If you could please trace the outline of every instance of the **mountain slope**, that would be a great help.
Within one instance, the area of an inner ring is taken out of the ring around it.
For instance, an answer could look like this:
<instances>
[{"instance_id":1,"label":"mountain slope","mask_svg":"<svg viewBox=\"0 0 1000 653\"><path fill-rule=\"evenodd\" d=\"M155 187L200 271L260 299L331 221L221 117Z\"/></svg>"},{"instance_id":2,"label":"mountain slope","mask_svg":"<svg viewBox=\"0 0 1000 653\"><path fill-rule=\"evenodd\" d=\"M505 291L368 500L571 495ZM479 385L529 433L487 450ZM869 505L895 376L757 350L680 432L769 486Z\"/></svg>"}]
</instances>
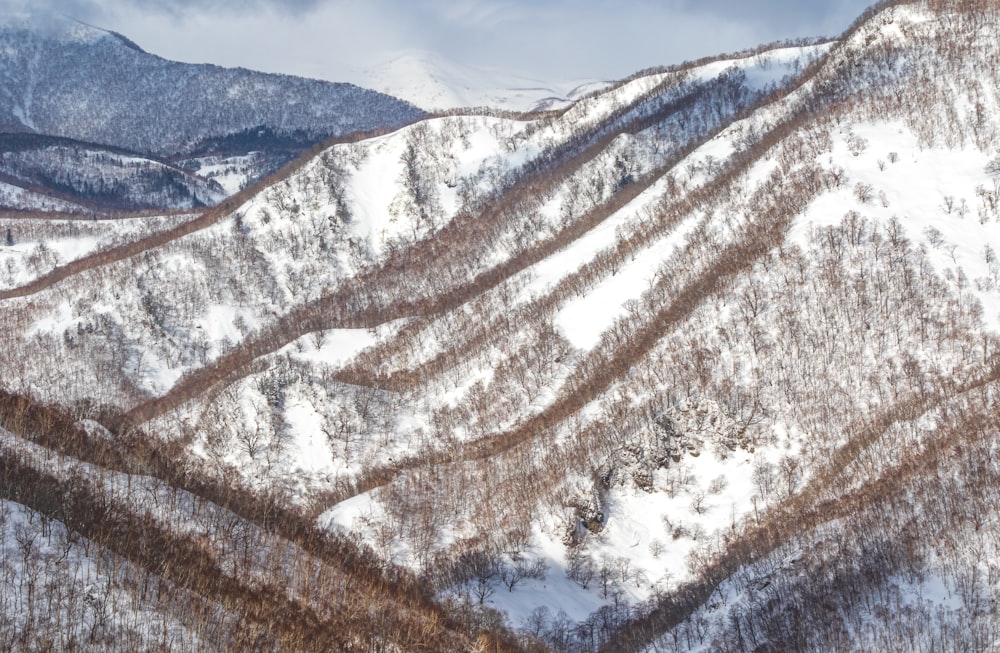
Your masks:
<instances>
[{"instance_id":1,"label":"mountain slope","mask_svg":"<svg viewBox=\"0 0 1000 653\"><path fill-rule=\"evenodd\" d=\"M997 284L1000 13L990 2L885 2L866 13L837 43L780 47L642 74L547 114L514 119L477 115L437 116L383 135L336 145L189 222L137 225L129 244L54 270L46 259L8 274L2 299L4 391L21 394L0 414L8 469L0 485L19 516L31 474L90 465L119 480L87 492L119 502L121 484L144 482L190 494L208 514L233 513L234 535L210 539L211 558L169 559L232 585L233 601L180 574L182 588L236 610L270 651L306 641L250 596L247 578L265 578L267 605L334 616L305 622L317 639L355 631L364 645L559 651L882 650L904 640L915 650L989 646L1000 631L990 599L998 590L996 450L1000 291ZM359 607L345 623L329 602L337 591L310 592L313 574L283 575L290 545L302 548L328 568L324 588L359 587L370 614L414 613L384 642ZM177 509L149 507L140 493L110 512L129 533L144 510L155 516ZM66 498L35 493L30 506L56 519ZM161 537L182 543L190 528L178 517ZM109 224L79 225L102 248ZM127 538L102 542L120 556Z\"/></svg>"},{"instance_id":2,"label":"mountain slope","mask_svg":"<svg viewBox=\"0 0 1000 653\"><path fill-rule=\"evenodd\" d=\"M400 100L353 86L241 70L170 62L145 52L124 37L60 17L36 13L5 15L0 20L0 123L5 151L0 173L4 175L0 206L8 209L106 213L150 209L170 211L214 204L278 168L321 139L361 131L390 129L417 119L423 112Z\"/></svg>"},{"instance_id":3,"label":"mountain slope","mask_svg":"<svg viewBox=\"0 0 1000 653\"><path fill-rule=\"evenodd\" d=\"M168 61L146 53L121 36L58 17L33 14L7 16L0 26L0 37L6 45L0 53L0 123L7 127L129 149L140 153L170 155L194 150L201 141L262 127L316 141L327 136L399 125L417 119L421 112L400 100L353 86L207 65L192 65Z\"/></svg>"},{"instance_id":4,"label":"mountain slope","mask_svg":"<svg viewBox=\"0 0 1000 653\"><path fill-rule=\"evenodd\" d=\"M195 175L177 166L124 151L65 139L31 134L0 134L0 172L10 183L60 198L66 203L79 205L92 211L99 210L187 209L214 204L230 194L218 183ZM33 208L30 204L22 205L12 203L7 205L12 208Z\"/></svg>"}]
</instances>

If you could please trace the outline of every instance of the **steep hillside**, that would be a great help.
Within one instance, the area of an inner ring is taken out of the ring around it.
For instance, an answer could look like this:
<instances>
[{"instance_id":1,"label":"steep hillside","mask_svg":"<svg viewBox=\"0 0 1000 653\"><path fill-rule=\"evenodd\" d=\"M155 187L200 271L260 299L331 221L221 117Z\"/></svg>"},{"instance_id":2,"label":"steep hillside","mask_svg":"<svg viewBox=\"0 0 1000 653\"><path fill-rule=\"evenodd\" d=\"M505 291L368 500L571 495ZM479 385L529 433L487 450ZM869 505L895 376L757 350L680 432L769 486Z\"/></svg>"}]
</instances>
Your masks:
<instances>
[{"instance_id":1,"label":"steep hillside","mask_svg":"<svg viewBox=\"0 0 1000 653\"><path fill-rule=\"evenodd\" d=\"M73 642L125 633L139 643L178 632L173 648L218 647L237 631L247 649L657 651L895 650L986 650L999 638L996 476L1000 243L1000 9L985 1L880 3L835 42L788 45L639 74L549 113L528 116L450 115L427 119L383 135L336 144L203 214L140 220L118 234L113 223L25 221L33 229L10 238L39 254L27 261L0 250L2 338L0 498L21 556L3 578L8 637L36 642L70 618L61 606L39 621L22 578L70 573L50 562L59 549L72 569L91 564L90 541L121 571L99 577L104 593L67 585L96 609ZM33 545L33 510L53 521L56 545ZM170 590L162 600L136 588L143 574Z\"/></svg>"}]
</instances>

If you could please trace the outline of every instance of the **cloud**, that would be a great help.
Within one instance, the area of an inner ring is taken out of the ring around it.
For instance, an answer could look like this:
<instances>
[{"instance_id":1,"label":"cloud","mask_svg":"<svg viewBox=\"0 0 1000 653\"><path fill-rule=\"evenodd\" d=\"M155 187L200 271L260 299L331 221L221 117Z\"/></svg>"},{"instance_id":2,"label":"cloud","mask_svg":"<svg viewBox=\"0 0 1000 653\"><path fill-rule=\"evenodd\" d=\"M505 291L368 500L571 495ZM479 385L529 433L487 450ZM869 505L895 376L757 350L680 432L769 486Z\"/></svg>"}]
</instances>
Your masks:
<instances>
[{"instance_id":1,"label":"cloud","mask_svg":"<svg viewBox=\"0 0 1000 653\"><path fill-rule=\"evenodd\" d=\"M452 25L463 28L484 29L492 29L516 19L523 14L522 8L513 3L487 2L481 2L474 0L467 0L459 2L436 3L429 6L429 12L438 14L442 19L445 25Z\"/></svg>"},{"instance_id":2,"label":"cloud","mask_svg":"<svg viewBox=\"0 0 1000 653\"><path fill-rule=\"evenodd\" d=\"M216 14L232 14L236 12L257 11L269 7L284 7L297 12L308 11L320 5L325 0L250 0L62 0L1 0L0 11L43 11L60 13L83 20L105 16L118 10L131 11L139 11L162 16L182 17L193 12Z\"/></svg>"},{"instance_id":3,"label":"cloud","mask_svg":"<svg viewBox=\"0 0 1000 653\"><path fill-rule=\"evenodd\" d=\"M541 0L515 2L495 0L466 0L456 3L443 0L417 0L413 5L424 9L413 16L434 48L454 59L480 65L505 65L536 76L587 77L619 77L653 65L662 65L752 47L761 43L795 37L826 35L836 36L867 6L868 0L839 0L790 3L785 0ZM446 20L434 20L434 9Z\"/></svg>"},{"instance_id":4,"label":"cloud","mask_svg":"<svg viewBox=\"0 0 1000 653\"><path fill-rule=\"evenodd\" d=\"M752 46L774 38L756 25L733 20L722 12L715 13L683 7L679 3L638 1L625 3L600 0L544 0L530 4L520 4L504 14L500 29L487 21L471 22L441 38L439 47L450 57L481 65L508 65L537 76L590 77L620 77L640 69Z\"/></svg>"},{"instance_id":5,"label":"cloud","mask_svg":"<svg viewBox=\"0 0 1000 653\"><path fill-rule=\"evenodd\" d=\"M779 0L306 0L0 0L0 7L47 8L123 34L151 52L182 61L206 62L332 79L357 80L357 71L386 57L391 51L429 49L462 63L505 68L538 78L569 79L622 77L640 69L746 48L784 38L839 33L866 7L867 0L790 1Z\"/></svg>"}]
</instances>

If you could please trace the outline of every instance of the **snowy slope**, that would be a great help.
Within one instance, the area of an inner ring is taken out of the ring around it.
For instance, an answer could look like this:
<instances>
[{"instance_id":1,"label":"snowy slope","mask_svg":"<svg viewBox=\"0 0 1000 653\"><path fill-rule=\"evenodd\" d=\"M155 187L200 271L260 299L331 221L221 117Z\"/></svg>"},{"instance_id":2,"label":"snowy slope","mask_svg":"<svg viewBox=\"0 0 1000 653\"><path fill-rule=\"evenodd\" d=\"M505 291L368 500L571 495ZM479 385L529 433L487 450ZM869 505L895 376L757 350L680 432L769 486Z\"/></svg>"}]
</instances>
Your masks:
<instances>
[{"instance_id":1,"label":"snowy slope","mask_svg":"<svg viewBox=\"0 0 1000 653\"><path fill-rule=\"evenodd\" d=\"M496 606L524 625L544 607L548 629L561 609L571 621L624 620L663 593L697 580L700 562L745 521L804 487L822 467L823 452L835 449L843 440L816 440L820 433L836 433L880 405L876 399L900 380L871 374L889 360L891 366L915 365L929 375L962 375L985 364L995 344L991 245L997 241L991 197L994 123L967 111L967 98L944 83L897 115L885 100L929 89L914 80L964 78L996 54L996 43L985 36L965 58L928 54L947 41L948 20L902 9L882 15L833 53L825 68L796 94L741 121L679 163L657 192L682 182L690 194L751 139L817 103L840 102L833 119L806 120L713 197L699 197L697 206L661 238L646 239L592 282L577 285L557 303L553 324L578 350L594 350L595 366L635 333L633 323L684 289L682 280L727 263L711 258L752 231L754 222L791 209L786 245L757 270L740 276L731 293L708 301L628 374L547 438L572 448L576 432L608 428L606 447L621 447L592 472L606 480L568 479L556 495L568 514L538 508L513 543L501 540L491 566L473 571L465 596ZM480 532L468 526L499 500L494 494L468 499L459 491L478 474L501 474L505 502L517 502L517 483L541 483L521 468L504 476L502 461L471 473L469 460L446 471L406 472L389 485L344 501L322 517L323 523L362 534L392 561L426 565L426 536L451 551ZM447 398L424 427L448 443L489 434L511 409L528 416L560 398L567 372L524 363L540 333L508 326L512 339L479 355L489 371L472 364L427 373L440 376L440 386L410 390L435 407L435 392ZM802 337L798 320L820 324L833 318L820 307L843 281L822 280L820 266L836 265L855 291L879 294L881 305L860 298L852 316L834 332L863 333L847 346L838 339L819 347L822 330ZM549 261L522 296L535 304L520 316L544 309L537 299L565 277L579 276L578 263L593 256L582 238ZM671 205L645 199L600 226L604 242L622 242ZM910 275L915 268L923 272L919 304L882 286L866 287L866 280ZM455 517L439 516L434 527L410 518L423 504L411 497L441 491L449 498L436 505ZM925 67L899 74L876 53L905 51ZM684 443L672 464L650 461L665 434ZM541 560L549 571L542 579L523 578L512 590L504 586L519 568ZM919 327L939 331L950 323L961 346L939 349ZM401 371L435 356L391 354L387 346L375 361L399 361ZM818 428L810 404L824 400L839 407L824 418L836 427ZM772 373L800 395L761 394ZM961 117L943 134L931 127L934 113ZM566 366L587 362L557 345L550 354ZM569 452L535 468L540 475L573 459ZM794 188L786 193L788 205L767 205L782 183ZM793 269L817 290L795 290L788 276ZM501 329L510 298L497 302L495 328ZM851 257L838 259L839 238L851 238ZM827 382L818 382L815 357L822 352ZM437 327L455 338L457 316ZM519 387L529 396L497 407ZM851 399L825 397L831 384ZM641 425L666 409L669 421ZM970 344L979 338L985 345L973 354ZM883 246L902 253L884 259ZM883 338L887 331L897 334L893 346ZM750 441L729 440L750 430ZM715 380L691 383L698 373ZM387 531L411 534L386 540ZM934 78L935 65L950 71ZM568 569L570 584L558 576Z\"/></svg>"},{"instance_id":2,"label":"snowy slope","mask_svg":"<svg viewBox=\"0 0 1000 653\"><path fill-rule=\"evenodd\" d=\"M44 213L13 213L0 217L0 288L12 288L26 284L55 269L88 254L142 238L177 225L191 219L192 215L181 213L164 216L147 215L128 218L99 219L95 217L67 219L46 216L43 211L54 210L74 213L77 207L61 205L44 205L38 208ZM20 205L24 205L23 198L19 198Z\"/></svg>"},{"instance_id":3,"label":"snowy slope","mask_svg":"<svg viewBox=\"0 0 1000 653\"><path fill-rule=\"evenodd\" d=\"M0 135L0 144L4 150L0 155L0 172L8 182L37 192L44 191L72 207L74 211L99 210L187 209L214 204L236 191L229 192L211 179L198 176L169 163L126 151L66 139L26 134ZM1 204L4 209L34 209L28 198L13 196Z\"/></svg>"},{"instance_id":4,"label":"snowy slope","mask_svg":"<svg viewBox=\"0 0 1000 653\"><path fill-rule=\"evenodd\" d=\"M991 6L938 2L879 6L836 42L782 47L636 76L549 113L515 118L460 114L431 118L373 138L333 145L266 186L219 208L182 234L1 301L5 389L106 424L109 449L159 482L221 484L259 509L241 531L259 539L282 507L295 513L297 534L314 527L396 580L351 587L421 587L462 631L489 638L509 626L520 633L498 649L572 651L883 650L901 641L987 650L1000 631L991 599L1000 589L995 451L1000 450L1000 316L998 180L1000 176L1000 11ZM113 226L79 230L80 251L59 239L71 225L41 225L30 236L14 233L40 255L1 251L11 285L37 277L52 265L52 250L65 260L105 246ZM207 158L199 165L218 179L242 175L242 159ZM168 451L184 471L167 473L141 444ZM33 465L75 466L39 451ZM218 553L226 565L239 563L224 539ZM292 578L312 598L313 573ZM123 478L114 472L105 493L117 497ZM369 614L398 614L378 605Z\"/></svg>"},{"instance_id":5,"label":"snowy slope","mask_svg":"<svg viewBox=\"0 0 1000 653\"><path fill-rule=\"evenodd\" d=\"M63 199L52 197L46 194L24 188L19 185L0 181L0 206L7 208L12 208L20 210L61 211L71 212L84 211L83 207L74 202Z\"/></svg>"},{"instance_id":6,"label":"snowy slope","mask_svg":"<svg viewBox=\"0 0 1000 653\"><path fill-rule=\"evenodd\" d=\"M293 309L304 307L365 273L385 276L386 292L363 292L355 299L377 309L458 288L495 267L522 258L539 239L555 240L566 227L607 201L630 179L651 182L681 149L713 129L764 91L743 75L720 65L715 71L665 73L637 80L578 104L568 113L531 122L475 116L437 118L359 143L333 146L284 180L274 183L215 225L176 243L148 252L138 267L128 260L110 268L99 283L107 284L108 298L92 308L114 324L132 362L121 370L129 378L128 389L162 394L181 375L215 359ZM503 192L521 177L562 165L569 175L543 191L533 192L523 201L539 210L482 222L494 234L484 239L469 233L468 245L454 252L477 253L467 261L439 260L422 268L419 293L411 288L418 280L411 273L390 271L424 253L417 245L463 227L482 212L493 213ZM97 320L90 307L65 313L57 294L36 309L53 311L45 329L34 332L43 339ZM618 125L640 124L649 119L653 124L636 136L600 141ZM597 143L595 157L578 165L573 156L590 143ZM185 293L191 275L207 275L211 269L212 281ZM123 390L117 379L93 379L114 394ZM88 342L103 349L111 344L86 336ZM36 386L37 391L55 392L49 383ZM77 384L68 374L63 389ZM660 139L665 130L672 131L671 139ZM79 373L90 374L82 360Z\"/></svg>"}]
</instances>

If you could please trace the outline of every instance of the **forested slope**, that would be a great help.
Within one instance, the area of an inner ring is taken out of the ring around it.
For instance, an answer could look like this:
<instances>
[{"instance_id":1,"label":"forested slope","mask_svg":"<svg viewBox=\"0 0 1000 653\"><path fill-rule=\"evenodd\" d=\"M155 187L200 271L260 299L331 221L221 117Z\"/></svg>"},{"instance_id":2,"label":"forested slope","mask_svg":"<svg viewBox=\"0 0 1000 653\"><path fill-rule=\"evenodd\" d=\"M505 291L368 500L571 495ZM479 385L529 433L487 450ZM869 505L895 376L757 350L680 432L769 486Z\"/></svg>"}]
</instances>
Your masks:
<instances>
[{"instance_id":1,"label":"forested slope","mask_svg":"<svg viewBox=\"0 0 1000 653\"><path fill-rule=\"evenodd\" d=\"M788 44L639 74L554 112L521 116L455 114L427 119L380 136L332 144L208 213L141 223L112 243L103 223L74 228L92 242L78 257L10 268L2 298L3 488L10 538L11 636L35 643L58 627L25 615L28 573L53 577L54 549L75 565L94 565L90 544L117 563L115 574L93 576L108 587L107 618L88 617L73 647L118 631L143 642L178 633L164 648L225 647L237 631L255 633L238 648L291 648L608 651L891 650L988 650L996 638L996 425L1000 148L1000 10L990 2L882 2L836 41ZM55 521L56 545L22 544L34 529L33 510ZM170 589L160 598L135 589L143 577ZM31 235L42 243L63 228L39 221Z\"/></svg>"}]
</instances>

